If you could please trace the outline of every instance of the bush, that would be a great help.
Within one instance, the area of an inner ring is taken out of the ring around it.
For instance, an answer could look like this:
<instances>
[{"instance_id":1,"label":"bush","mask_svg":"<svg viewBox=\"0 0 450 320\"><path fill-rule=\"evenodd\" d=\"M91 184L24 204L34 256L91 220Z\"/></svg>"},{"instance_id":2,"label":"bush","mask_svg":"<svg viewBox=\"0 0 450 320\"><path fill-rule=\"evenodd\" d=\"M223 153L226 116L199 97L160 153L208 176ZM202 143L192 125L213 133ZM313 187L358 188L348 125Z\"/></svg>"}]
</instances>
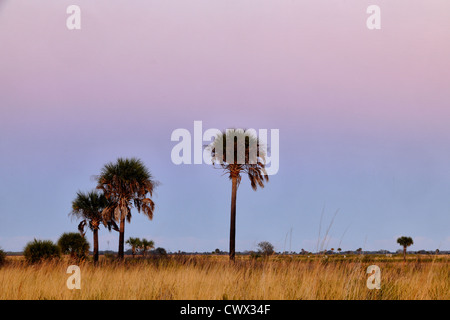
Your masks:
<instances>
[{"instance_id":1,"label":"bush","mask_svg":"<svg viewBox=\"0 0 450 320\"><path fill-rule=\"evenodd\" d=\"M58 239L58 244L63 254L69 254L73 258L85 258L88 254L89 244L85 238L81 234L77 233L65 233Z\"/></svg>"},{"instance_id":2,"label":"bush","mask_svg":"<svg viewBox=\"0 0 450 320\"><path fill-rule=\"evenodd\" d=\"M24 254L26 260L31 263L35 263L44 260L59 258L60 256L60 248L51 241L49 240L38 240L34 239L34 241L29 243L25 246L23 254Z\"/></svg>"},{"instance_id":3,"label":"bush","mask_svg":"<svg viewBox=\"0 0 450 320\"><path fill-rule=\"evenodd\" d=\"M250 254L250 258L256 260L261 257L261 254L260 253L251 251Z\"/></svg>"},{"instance_id":4,"label":"bush","mask_svg":"<svg viewBox=\"0 0 450 320\"><path fill-rule=\"evenodd\" d=\"M0 266L1 266L5 263L6 259L6 254L1 248L0 251Z\"/></svg>"},{"instance_id":5,"label":"bush","mask_svg":"<svg viewBox=\"0 0 450 320\"><path fill-rule=\"evenodd\" d=\"M259 253L263 255L264 256L268 256L273 254L274 252L274 247L270 242L264 241L259 243L258 242Z\"/></svg>"},{"instance_id":6,"label":"bush","mask_svg":"<svg viewBox=\"0 0 450 320\"><path fill-rule=\"evenodd\" d=\"M160 247L156 248L153 252L154 254L162 256L166 256L167 254L166 250L164 248Z\"/></svg>"}]
</instances>

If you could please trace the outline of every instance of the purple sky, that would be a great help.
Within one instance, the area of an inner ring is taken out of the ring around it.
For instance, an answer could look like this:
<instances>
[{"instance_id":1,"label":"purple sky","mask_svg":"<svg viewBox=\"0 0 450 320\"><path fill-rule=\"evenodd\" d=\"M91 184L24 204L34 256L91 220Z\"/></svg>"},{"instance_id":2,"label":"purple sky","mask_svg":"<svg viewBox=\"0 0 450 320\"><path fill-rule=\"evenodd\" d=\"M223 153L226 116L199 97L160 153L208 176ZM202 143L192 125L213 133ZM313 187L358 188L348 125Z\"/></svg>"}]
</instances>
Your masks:
<instances>
[{"instance_id":1,"label":"purple sky","mask_svg":"<svg viewBox=\"0 0 450 320\"><path fill-rule=\"evenodd\" d=\"M0 246L7 251L19 250L33 238L56 240L61 233L76 230L77 223L67 217L76 191L96 187L92 178L104 164L119 157L140 157L161 183L155 199L157 206L153 222L134 212L132 223L126 227L126 236L153 238L157 245L172 251L228 250L231 183L220 172L206 165L174 165L170 159L172 131L178 128L193 130L193 121L202 120L204 128L248 127L280 130L280 169L263 191L253 192L246 180L240 187L237 198L237 250L252 250L260 240L274 243L276 250L315 250L323 207L322 238L335 211L340 209L331 228L328 248L341 246L343 250L360 248L397 250L396 237L403 235L414 237L415 244L411 249L450 250L450 95L450 2L446 0L347 1L227 0L135 0L129 1L107 0L0 0ZM66 29L66 7L72 4L80 5L82 12L82 30ZM371 3L381 6L382 30L368 30L366 9ZM117 250L117 233L100 232L100 248ZM286 237L292 227L292 241Z\"/></svg>"}]
</instances>

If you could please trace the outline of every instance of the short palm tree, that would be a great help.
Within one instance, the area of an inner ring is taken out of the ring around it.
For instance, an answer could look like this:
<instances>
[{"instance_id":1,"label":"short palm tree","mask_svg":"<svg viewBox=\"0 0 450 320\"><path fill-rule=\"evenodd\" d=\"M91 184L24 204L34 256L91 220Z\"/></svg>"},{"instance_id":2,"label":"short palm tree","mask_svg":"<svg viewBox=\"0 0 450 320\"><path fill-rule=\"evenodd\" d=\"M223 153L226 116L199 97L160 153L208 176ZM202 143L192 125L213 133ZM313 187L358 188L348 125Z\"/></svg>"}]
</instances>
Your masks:
<instances>
[{"instance_id":1,"label":"short palm tree","mask_svg":"<svg viewBox=\"0 0 450 320\"><path fill-rule=\"evenodd\" d=\"M406 261L406 251L409 246L413 245L413 239L410 237L402 236L397 239L397 243L401 245L403 247L403 251L404 261Z\"/></svg>"},{"instance_id":2,"label":"short palm tree","mask_svg":"<svg viewBox=\"0 0 450 320\"><path fill-rule=\"evenodd\" d=\"M98 178L98 183L97 188L102 190L109 202L109 206L104 209L102 213L104 219L109 220L120 221L119 234L119 243L118 258L122 260L124 257L124 243L125 221L131 222L131 210L134 206L140 214L140 211L147 216L151 221L155 206L151 198L157 183L153 178L150 172L146 167L141 160L134 158L128 159L120 158L114 163L109 163L104 166Z\"/></svg>"},{"instance_id":3,"label":"short palm tree","mask_svg":"<svg viewBox=\"0 0 450 320\"><path fill-rule=\"evenodd\" d=\"M134 238L130 237L126 242L126 244L130 245L132 250L132 254L133 258L134 258L136 254L136 250L140 248L141 244L141 240L138 238Z\"/></svg>"},{"instance_id":4,"label":"short palm tree","mask_svg":"<svg viewBox=\"0 0 450 320\"><path fill-rule=\"evenodd\" d=\"M211 156L213 165L219 165L229 177L232 183L231 208L230 231L230 249L229 256L231 261L235 261L236 209L236 202L237 190L242 178L240 174L247 174L252 188L256 191L258 187L263 188L265 183L269 180L265 167L265 160L266 154L261 148L259 139L255 136L241 129L227 130L217 135L212 143L208 146Z\"/></svg>"},{"instance_id":5,"label":"short palm tree","mask_svg":"<svg viewBox=\"0 0 450 320\"><path fill-rule=\"evenodd\" d=\"M154 241L150 240L150 241L144 238L144 239L141 240L141 243L140 248L142 249L143 257L145 257L147 250L150 250L154 248Z\"/></svg>"},{"instance_id":6,"label":"short palm tree","mask_svg":"<svg viewBox=\"0 0 450 320\"><path fill-rule=\"evenodd\" d=\"M105 223L102 216L102 212L108 205L108 201L104 195L96 190L85 193L79 191L72 203L72 211L68 214L81 220L78 226L80 232L84 237L85 233L84 229L87 224L93 233L93 240L94 262L98 261L99 254L98 237L98 231L102 223L108 226L109 231L112 228L117 229L115 222L110 220Z\"/></svg>"}]
</instances>

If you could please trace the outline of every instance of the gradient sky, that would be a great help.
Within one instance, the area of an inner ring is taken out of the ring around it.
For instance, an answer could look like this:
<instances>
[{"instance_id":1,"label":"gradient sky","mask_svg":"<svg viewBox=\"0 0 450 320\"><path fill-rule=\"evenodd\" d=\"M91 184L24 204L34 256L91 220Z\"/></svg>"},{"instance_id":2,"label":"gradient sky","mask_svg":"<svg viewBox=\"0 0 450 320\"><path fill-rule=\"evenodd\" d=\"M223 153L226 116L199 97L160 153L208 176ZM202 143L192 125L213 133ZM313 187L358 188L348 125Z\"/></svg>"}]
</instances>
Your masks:
<instances>
[{"instance_id":1,"label":"gradient sky","mask_svg":"<svg viewBox=\"0 0 450 320\"><path fill-rule=\"evenodd\" d=\"M350 0L346 1L288 0L38 0L0 0L0 246L6 251L19 251L33 238L56 240L62 232L77 231L77 223L68 217L75 193L95 188L94 177L104 164L119 157L140 157L161 184L154 199L157 205L153 222L134 211L131 224L126 225L126 237L145 237L170 251L197 251L228 250L231 183L221 172L206 165L174 165L170 160L172 130L179 128L193 129L193 121L202 120L204 128L248 127L280 130L280 169L263 190L253 192L245 178L237 194L237 250L254 250L258 241L271 241L277 250L316 250L320 227L322 238L336 211L327 248L340 246L344 250L399 249L395 239L400 235L412 236L415 242L410 250L450 250L450 2L446 0ZM66 27L66 7L71 4L80 5L82 12L82 30L69 31ZM371 3L381 6L382 30L368 30L366 9ZM117 250L118 234L100 231L100 249Z\"/></svg>"}]
</instances>

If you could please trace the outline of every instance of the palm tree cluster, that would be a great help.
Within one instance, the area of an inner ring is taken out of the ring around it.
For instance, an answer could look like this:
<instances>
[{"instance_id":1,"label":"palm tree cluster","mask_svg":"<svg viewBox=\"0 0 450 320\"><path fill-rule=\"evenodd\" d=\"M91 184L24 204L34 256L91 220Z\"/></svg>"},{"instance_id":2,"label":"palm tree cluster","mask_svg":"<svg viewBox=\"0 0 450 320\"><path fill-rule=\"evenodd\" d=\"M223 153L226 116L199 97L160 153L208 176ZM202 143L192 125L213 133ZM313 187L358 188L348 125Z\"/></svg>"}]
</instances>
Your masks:
<instances>
[{"instance_id":1,"label":"palm tree cluster","mask_svg":"<svg viewBox=\"0 0 450 320\"><path fill-rule=\"evenodd\" d=\"M118 258L123 260L124 256L125 223L131 221L133 208L152 220L155 208L155 204L152 198L154 191L158 184L141 160L134 158L128 159L120 158L115 162L106 163L97 177L97 184L96 189L86 193L79 191L72 203L72 210L70 214L80 220L78 228L80 232L84 237L86 225L93 232L94 242L94 262L98 261L98 231L102 225L111 230L119 231L119 241ZM231 196L230 243L229 257L231 261L235 261L236 213L236 204L237 190L244 174L248 176L252 189L256 191L258 187L263 188L269 179L265 168L266 158L265 150L256 136L241 129L223 131L216 136L214 140L208 147L214 167L219 166L228 176L232 183ZM137 238L129 238L126 243L130 245L134 256L139 248L144 254L155 245L153 241L141 240Z\"/></svg>"},{"instance_id":2,"label":"palm tree cluster","mask_svg":"<svg viewBox=\"0 0 450 320\"><path fill-rule=\"evenodd\" d=\"M126 242L126 244L130 245L132 252L133 259L138 252L139 249L143 257L145 257L147 251L153 249L154 247L154 241L145 239L135 238L130 237Z\"/></svg>"},{"instance_id":3,"label":"palm tree cluster","mask_svg":"<svg viewBox=\"0 0 450 320\"><path fill-rule=\"evenodd\" d=\"M141 160L135 158L127 159L120 158L114 163L109 163L104 166L100 174L97 178L97 185L96 190L84 193L79 191L72 203L72 211L70 215L81 220L78 227L81 234L85 235L84 227L88 226L93 231L94 239L94 261L98 262L98 231L102 225L111 230L119 231L119 244L118 259L124 259L124 243L125 221L130 222L132 217L131 212L131 208L136 208L138 212L142 212L151 220L153 217L154 203L151 197L158 183L153 178L150 172L142 162ZM150 241L146 247L150 247Z\"/></svg>"}]
</instances>

